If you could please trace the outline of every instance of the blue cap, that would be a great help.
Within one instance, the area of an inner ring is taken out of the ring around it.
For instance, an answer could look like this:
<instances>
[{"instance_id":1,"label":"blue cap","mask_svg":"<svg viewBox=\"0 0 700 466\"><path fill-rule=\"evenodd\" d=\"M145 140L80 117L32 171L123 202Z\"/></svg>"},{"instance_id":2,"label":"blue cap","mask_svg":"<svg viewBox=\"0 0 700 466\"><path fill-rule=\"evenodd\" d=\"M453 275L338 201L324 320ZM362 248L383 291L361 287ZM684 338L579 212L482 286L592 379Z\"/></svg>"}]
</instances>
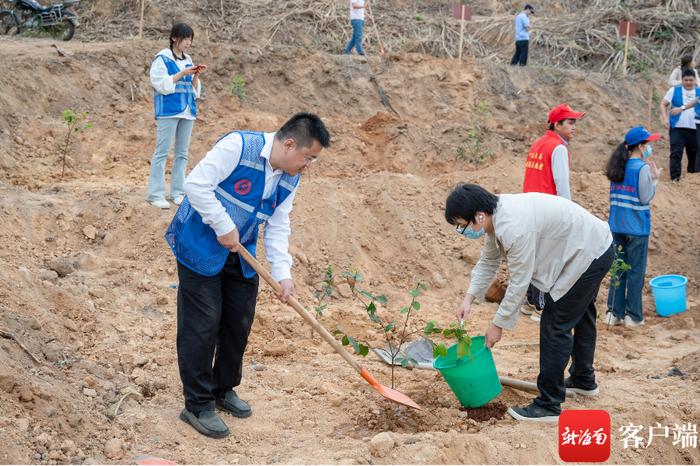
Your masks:
<instances>
[{"instance_id":1,"label":"blue cap","mask_svg":"<svg viewBox=\"0 0 700 466\"><path fill-rule=\"evenodd\" d=\"M637 145L644 142L653 141L660 139L660 134L656 133L653 134L648 132L643 126L638 126L631 129L627 132L625 136L624 141L627 146L632 146Z\"/></svg>"}]
</instances>

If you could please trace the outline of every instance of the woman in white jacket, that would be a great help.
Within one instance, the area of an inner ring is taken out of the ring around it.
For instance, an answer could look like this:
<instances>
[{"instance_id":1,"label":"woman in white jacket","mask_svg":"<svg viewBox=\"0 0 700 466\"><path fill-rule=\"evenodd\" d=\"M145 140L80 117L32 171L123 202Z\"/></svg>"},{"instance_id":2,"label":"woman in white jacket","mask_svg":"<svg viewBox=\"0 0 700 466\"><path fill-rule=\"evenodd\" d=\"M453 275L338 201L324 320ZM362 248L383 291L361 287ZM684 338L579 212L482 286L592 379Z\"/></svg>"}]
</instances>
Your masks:
<instances>
[{"instance_id":1,"label":"woman in white jacket","mask_svg":"<svg viewBox=\"0 0 700 466\"><path fill-rule=\"evenodd\" d=\"M155 207L166 209L171 206L166 197L165 166L173 140L175 141L174 156L169 197L178 206L184 198L184 184L191 133L197 112L196 102L201 93L200 73L206 69L205 65L194 65L190 56L185 53L192 43L194 32L191 27L183 23L173 25L170 34L170 45L158 53L152 62L150 70L150 78L154 93L154 109L156 121L156 147L152 157L148 186L147 200Z\"/></svg>"}]
</instances>

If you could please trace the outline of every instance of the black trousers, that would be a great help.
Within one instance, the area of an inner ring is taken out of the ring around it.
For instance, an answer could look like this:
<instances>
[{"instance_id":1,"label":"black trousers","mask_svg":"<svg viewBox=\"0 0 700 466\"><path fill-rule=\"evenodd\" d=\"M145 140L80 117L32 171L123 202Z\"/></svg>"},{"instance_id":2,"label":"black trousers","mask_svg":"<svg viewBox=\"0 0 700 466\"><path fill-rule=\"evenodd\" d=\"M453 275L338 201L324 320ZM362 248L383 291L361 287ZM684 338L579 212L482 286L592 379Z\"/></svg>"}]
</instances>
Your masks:
<instances>
[{"instance_id":1,"label":"black trousers","mask_svg":"<svg viewBox=\"0 0 700 466\"><path fill-rule=\"evenodd\" d=\"M697 137L698 132L696 129L682 128L672 128L669 130L670 148L670 174L671 180L676 180L680 179L682 171L682 161L684 148L687 155L688 161L687 169L688 173L696 173L700 167L696 167L696 156L698 145Z\"/></svg>"},{"instance_id":2,"label":"black trousers","mask_svg":"<svg viewBox=\"0 0 700 466\"><path fill-rule=\"evenodd\" d=\"M217 276L207 277L194 272L178 262L179 284L177 302L177 347L179 371L183 387L186 408L192 412L214 409L216 396L239 385L241 380L243 357L254 318L259 279L257 275L249 280L243 276L239 255L230 253L223 269Z\"/></svg>"},{"instance_id":3,"label":"black trousers","mask_svg":"<svg viewBox=\"0 0 700 466\"><path fill-rule=\"evenodd\" d=\"M529 46L529 40L519 40L515 42L516 49L510 64L523 66L527 65Z\"/></svg>"},{"instance_id":4,"label":"black trousers","mask_svg":"<svg viewBox=\"0 0 700 466\"><path fill-rule=\"evenodd\" d=\"M538 405L558 413L561 411L560 404L564 402L566 393L564 381L564 371L571 357L572 363L569 371L574 381L581 387L592 387L596 384L593 365L596 342L596 311L595 302L601 282L609 270L614 258L614 249L612 245L603 255L591 263L588 269L562 298L554 302L549 294L545 294L545 306L540 323L540 372L537 379L537 384L540 394L534 401Z\"/></svg>"}]
</instances>

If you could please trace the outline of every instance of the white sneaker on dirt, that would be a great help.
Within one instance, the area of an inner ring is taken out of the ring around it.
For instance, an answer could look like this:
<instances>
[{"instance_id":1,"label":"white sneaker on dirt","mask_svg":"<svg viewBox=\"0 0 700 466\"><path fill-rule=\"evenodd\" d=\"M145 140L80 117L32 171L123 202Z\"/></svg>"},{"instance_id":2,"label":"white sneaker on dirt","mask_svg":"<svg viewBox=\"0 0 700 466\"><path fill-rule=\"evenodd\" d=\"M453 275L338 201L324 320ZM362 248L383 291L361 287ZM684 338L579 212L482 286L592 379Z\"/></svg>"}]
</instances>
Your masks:
<instances>
[{"instance_id":1,"label":"white sneaker on dirt","mask_svg":"<svg viewBox=\"0 0 700 466\"><path fill-rule=\"evenodd\" d=\"M161 199L162 200L158 200L150 201L151 205L158 208L163 209L168 209L170 208L170 204L168 201Z\"/></svg>"},{"instance_id":2,"label":"white sneaker on dirt","mask_svg":"<svg viewBox=\"0 0 700 466\"><path fill-rule=\"evenodd\" d=\"M180 195L173 198L173 202L174 204L180 206L184 199L184 196L182 195Z\"/></svg>"},{"instance_id":3,"label":"white sneaker on dirt","mask_svg":"<svg viewBox=\"0 0 700 466\"><path fill-rule=\"evenodd\" d=\"M622 325L624 320L617 317L611 312L607 312L604 321L605 324L610 326L611 325L613 326Z\"/></svg>"},{"instance_id":4,"label":"white sneaker on dirt","mask_svg":"<svg viewBox=\"0 0 700 466\"><path fill-rule=\"evenodd\" d=\"M645 320L637 321L633 319L628 315L625 315L624 319L624 323L625 327L629 328L633 328L638 327L645 325Z\"/></svg>"},{"instance_id":5,"label":"white sneaker on dirt","mask_svg":"<svg viewBox=\"0 0 700 466\"><path fill-rule=\"evenodd\" d=\"M536 322L540 322L541 321L541 317L542 311L537 309L535 309L532 313L530 317L531 320Z\"/></svg>"}]
</instances>

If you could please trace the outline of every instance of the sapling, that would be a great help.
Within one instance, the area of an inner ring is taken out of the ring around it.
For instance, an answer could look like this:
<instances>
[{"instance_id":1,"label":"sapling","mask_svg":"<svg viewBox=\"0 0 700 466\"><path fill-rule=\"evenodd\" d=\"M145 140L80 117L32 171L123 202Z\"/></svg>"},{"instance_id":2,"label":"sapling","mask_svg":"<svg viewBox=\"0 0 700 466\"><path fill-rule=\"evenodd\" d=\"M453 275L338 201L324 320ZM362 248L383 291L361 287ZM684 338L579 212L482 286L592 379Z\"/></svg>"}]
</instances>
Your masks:
<instances>
[{"instance_id":1,"label":"sapling","mask_svg":"<svg viewBox=\"0 0 700 466\"><path fill-rule=\"evenodd\" d=\"M419 281L413 289L409 290L410 302L398 310L398 319L394 320L384 317L378 311L380 305L385 311L389 299L384 295L376 295L360 288L359 283L363 281L361 274L355 270L343 272L342 276L346 278L354 297L361 302L370 320L377 325L377 329L381 331L384 338L388 345L391 359L391 387L394 388L395 382L395 363L399 364L405 368L411 369L417 365L417 360L399 356L403 345L408 342L410 337L421 332L411 326L411 318L414 312L421 310L421 303L416 299L428 288L425 284ZM340 330L338 333L342 335L342 344L352 346L356 353L366 357L370 347Z\"/></svg>"},{"instance_id":2,"label":"sapling","mask_svg":"<svg viewBox=\"0 0 700 466\"><path fill-rule=\"evenodd\" d=\"M233 77L231 85L227 87L227 89L231 95L238 98L240 102L247 100L246 87L246 83L242 76L237 75Z\"/></svg>"},{"instance_id":3,"label":"sapling","mask_svg":"<svg viewBox=\"0 0 700 466\"><path fill-rule=\"evenodd\" d=\"M615 296L617 291L621 284L621 275L632 269L631 265L627 263L620 257L623 253L622 245L619 244L615 252L615 258L609 270L611 287L612 289L612 299L611 297L612 307L611 311L614 311L615 305ZM610 327L610 323L608 323L608 330Z\"/></svg>"},{"instance_id":4,"label":"sapling","mask_svg":"<svg viewBox=\"0 0 700 466\"><path fill-rule=\"evenodd\" d=\"M325 278L321 285L321 290L316 291L314 294L318 304L314 308L317 318L323 318L323 313L327 308L327 301L332 295L332 286L334 277L334 273L332 265L328 265L325 272Z\"/></svg>"},{"instance_id":5,"label":"sapling","mask_svg":"<svg viewBox=\"0 0 700 466\"><path fill-rule=\"evenodd\" d=\"M62 120L67 126L67 131L65 141L62 148L60 149L62 154L62 166L61 177L64 176L66 161L66 157L72 141L71 138L72 134L88 129L92 127L92 123L86 120L88 112L76 112L71 109L67 109L62 112Z\"/></svg>"}]
</instances>

